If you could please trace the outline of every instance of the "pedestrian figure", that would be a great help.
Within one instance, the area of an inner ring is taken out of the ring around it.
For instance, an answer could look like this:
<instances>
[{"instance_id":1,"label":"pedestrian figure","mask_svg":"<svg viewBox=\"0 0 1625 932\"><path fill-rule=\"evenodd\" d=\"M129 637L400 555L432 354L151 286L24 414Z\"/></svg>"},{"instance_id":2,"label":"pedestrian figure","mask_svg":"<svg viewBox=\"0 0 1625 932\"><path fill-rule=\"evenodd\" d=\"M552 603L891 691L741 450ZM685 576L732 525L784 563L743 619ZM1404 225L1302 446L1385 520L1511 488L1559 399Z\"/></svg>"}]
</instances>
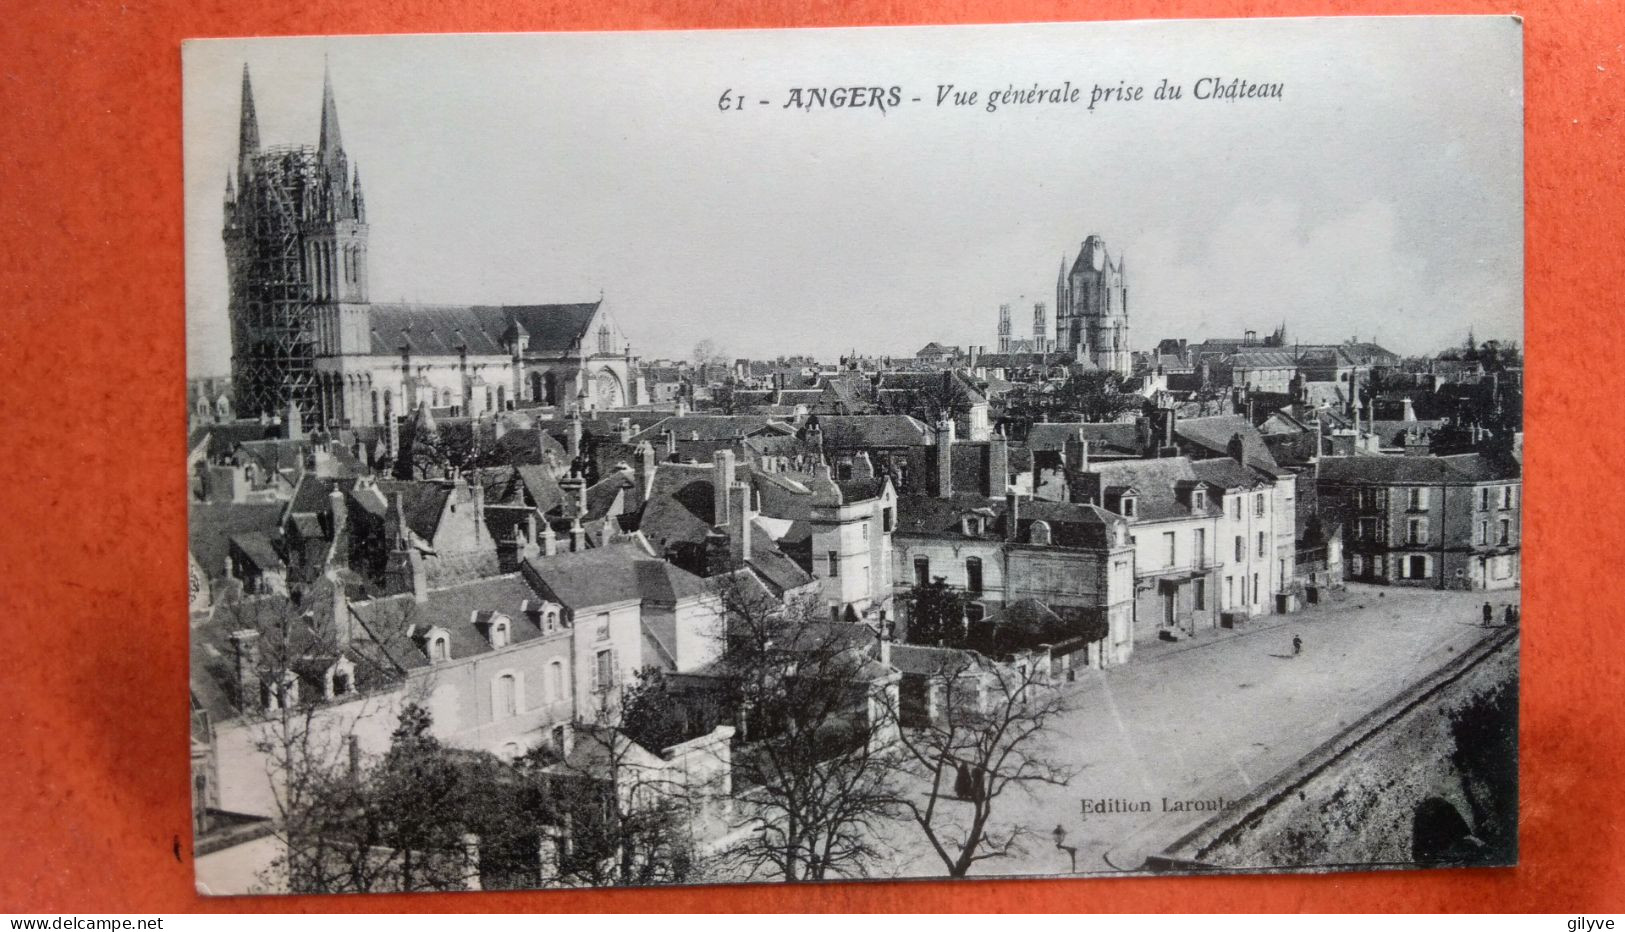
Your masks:
<instances>
[{"instance_id":1,"label":"pedestrian figure","mask_svg":"<svg viewBox=\"0 0 1625 932\"><path fill-rule=\"evenodd\" d=\"M1483 616L1482 626L1487 627L1491 626L1493 622L1493 608L1490 602L1485 602L1483 608Z\"/></svg>"},{"instance_id":2,"label":"pedestrian figure","mask_svg":"<svg viewBox=\"0 0 1625 932\"><path fill-rule=\"evenodd\" d=\"M1504 614L1504 623L1508 626L1513 626L1516 622L1516 608L1510 604L1506 606Z\"/></svg>"},{"instance_id":3,"label":"pedestrian figure","mask_svg":"<svg viewBox=\"0 0 1625 932\"><path fill-rule=\"evenodd\" d=\"M1302 640L1300 636L1294 634L1292 641L1292 652L1294 657L1301 654L1302 646Z\"/></svg>"}]
</instances>

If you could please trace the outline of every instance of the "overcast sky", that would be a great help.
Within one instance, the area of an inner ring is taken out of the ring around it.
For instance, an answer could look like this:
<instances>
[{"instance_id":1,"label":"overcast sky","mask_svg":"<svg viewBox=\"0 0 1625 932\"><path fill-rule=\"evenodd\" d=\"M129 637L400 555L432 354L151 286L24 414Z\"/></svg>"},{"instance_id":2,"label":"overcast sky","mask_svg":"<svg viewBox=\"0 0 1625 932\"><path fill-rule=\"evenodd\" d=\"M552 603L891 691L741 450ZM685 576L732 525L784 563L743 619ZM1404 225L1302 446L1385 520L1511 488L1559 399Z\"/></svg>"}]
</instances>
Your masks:
<instances>
[{"instance_id":1,"label":"overcast sky","mask_svg":"<svg viewBox=\"0 0 1625 932\"><path fill-rule=\"evenodd\" d=\"M994 344L998 304L1018 301L1016 331L1026 333L1033 300L1053 302L1057 264L1093 232L1127 258L1134 347L1286 326L1301 341L1374 339L1399 352L1431 351L1465 336L1522 339L1522 97L1520 28L1512 19L1401 18L884 29L241 40L190 42L184 47L189 365L194 376L230 369L220 200L236 154L240 69L251 67L263 143L315 145L324 59L331 69L346 151L360 168L368 203L372 299L457 303L553 303L605 298L640 355L684 357L705 337L736 355L910 353L926 342ZM977 90L1072 84L1144 85L1147 100L1130 104L933 108L937 84ZM906 101L892 110L782 111L790 87L899 84ZM1193 82L1207 75L1283 84L1282 100L1193 100ZM718 112L718 95L730 88L750 99L744 111ZM1180 102L1149 100L1163 77L1186 89Z\"/></svg>"}]
</instances>

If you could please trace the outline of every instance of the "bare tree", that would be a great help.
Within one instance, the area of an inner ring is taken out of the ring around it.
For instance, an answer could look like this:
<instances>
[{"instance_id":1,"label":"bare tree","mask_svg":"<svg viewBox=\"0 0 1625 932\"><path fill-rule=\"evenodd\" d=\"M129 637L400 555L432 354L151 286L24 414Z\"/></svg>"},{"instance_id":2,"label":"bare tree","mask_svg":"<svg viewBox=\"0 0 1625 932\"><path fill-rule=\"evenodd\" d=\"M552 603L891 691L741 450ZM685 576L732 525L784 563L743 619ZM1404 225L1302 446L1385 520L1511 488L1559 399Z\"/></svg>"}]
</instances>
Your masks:
<instances>
[{"instance_id":1,"label":"bare tree","mask_svg":"<svg viewBox=\"0 0 1625 932\"><path fill-rule=\"evenodd\" d=\"M914 780L923 787L901 796L901 803L952 877L965 877L977 863L1019 852L1022 839L1033 834L1026 825L1001 823L997 816L1000 800L1012 790L1029 791L1034 784L1067 785L1073 770L1054 762L1048 743L1050 723L1070 709L1068 694L1047 684L1047 671L1030 657L997 663L969 650L950 653L928 677L930 713L914 727L897 727L897 745ZM897 705L887 707L897 716Z\"/></svg>"},{"instance_id":2,"label":"bare tree","mask_svg":"<svg viewBox=\"0 0 1625 932\"><path fill-rule=\"evenodd\" d=\"M660 750L694 736L669 716L671 696L659 673L640 671L637 684L618 691L602 691L592 721L569 724L560 734L561 744L539 746L517 764L537 789L554 852L551 865L544 867L545 884L570 886L645 885L685 882L697 878L698 868L692 826L697 810L704 805L704 789L690 786L661 758Z\"/></svg>"},{"instance_id":3,"label":"bare tree","mask_svg":"<svg viewBox=\"0 0 1625 932\"><path fill-rule=\"evenodd\" d=\"M872 866L886 854L882 830L896 818L896 758L885 750L888 735L884 716L873 715L875 691L887 689L886 670L867 656L875 634L864 625L825 621L806 599L786 604L766 593L744 570L712 576L722 599L729 645L722 659L718 684L739 716L739 739L733 750L736 798L730 843L718 855L722 867L751 879L767 878L792 882L868 876Z\"/></svg>"}]
</instances>

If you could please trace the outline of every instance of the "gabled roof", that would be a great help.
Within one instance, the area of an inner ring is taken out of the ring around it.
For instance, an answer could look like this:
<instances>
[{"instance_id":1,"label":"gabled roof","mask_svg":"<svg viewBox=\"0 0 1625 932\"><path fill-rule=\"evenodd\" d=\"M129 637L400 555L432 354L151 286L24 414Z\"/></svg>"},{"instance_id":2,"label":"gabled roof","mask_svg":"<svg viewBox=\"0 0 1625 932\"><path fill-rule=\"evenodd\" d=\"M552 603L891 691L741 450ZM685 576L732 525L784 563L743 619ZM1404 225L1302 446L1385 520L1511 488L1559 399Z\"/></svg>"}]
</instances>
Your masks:
<instances>
[{"instance_id":1,"label":"gabled roof","mask_svg":"<svg viewBox=\"0 0 1625 932\"><path fill-rule=\"evenodd\" d=\"M934 431L919 420L906 414L851 415L819 415L810 416L802 426L801 435L805 438L815 425L822 435L823 442L827 447L838 449L880 447L925 446L934 444Z\"/></svg>"},{"instance_id":2,"label":"gabled roof","mask_svg":"<svg viewBox=\"0 0 1625 932\"><path fill-rule=\"evenodd\" d=\"M711 591L701 578L653 556L637 544L627 543L525 560L526 571L556 600L573 611L582 611L598 606L631 601L644 601L668 605L679 600L706 594Z\"/></svg>"},{"instance_id":3,"label":"gabled roof","mask_svg":"<svg viewBox=\"0 0 1625 932\"><path fill-rule=\"evenodd\" d=\"M1187 517L1193 514L1217 514L1217 506L1211 501L1206 509L1194 510L1180 501L1177 492L1180 482L1202 479L1190 459L1182 456L1092 463L1089 471L1099 474L1102 492L1133 487L1139 494L1137 518L1143 521L1152 521L1166 518Z\"/></svg>"},{"instance_id":4,"label":"gabled roof","mask_svg":"<svg viewBox=\"0 0 1625 932\"><path fill-rule=\"evenodd\" d=\"M1180 440L1186 441L1213 456L1229 456L1231 440L1239 434L1249 466L1278 477L1288 475L1278 465L1259 432L1244 415L1221 415L1215 416L1181 419L1176 421L1175 432Z\"/></svg>"},{"instance_id":5,"label":"gabled roof","mask_svg":"<svg viewBox=\"0 0 1625 932\"><path fill-rule=\"evenodd\" d=\"M510 643L521 643L541 637L543 633L523 610L526 602L536 603L541 597L521 573L512 573L428 591L426 600L418 604L410 593L351 604L351 612L386 655L404 670L429 666L429 659L412 635L437 627L445 629L450 639L451 659L455 661L495 650L474 623L477 614L499 612L510 619Z\"/></svg>"},{"instance_id":6,"label":"gabled roof","mask_svg":"<svg viewBox=\"0 0 1625 932\"><path fill-rule=\"evenodd\" d=\"M188 533L190 551L211 579L224 574L232 536L258 533L265 535L273 534L279 526L283 508L281 504L193 503L189 507Z\"/></svg>"},{"instance_id":7,"label":"gabled roof","mask_svg":"<svg viewBox=\"0 0 1625 932\"><path fill-rule=\"evenodd\" d=\"M432 541L437 533L447 500L452 494L453 490L449 485L437 482L410 480L376 480L376 492L383 497L386 508L400 495L406 526L423 541Z\"/></svg>"},{"instance_id":8,"label":"gabled roof","mask_svg":"<svg viewBox=\"0 0 1625 932\"><path fill-rule=\"evenodd\" d=\"M564 353L588 344L587 329L602 302L570 304L514 305L449 305L398 303L375 303L368 306L372 355L396 356L405 348L415 355L456 355L465 350L469 355L506 355L505 338L518 327L528 336L528 353L549 355Z\"/></svg>"},{"instance_id":9,"label":"gabled roof","mask_svg":"<svg viewBox=\"0 0 1625 932\"><path fill-rule=\"evenodd\" d=\"M897 534L965 539L963 519L968 515L991 516L978 539L1007 539L1009 512L1006 499L965 495L947 499L930 496L903 496L898 499ZM1027 543L1033 522L1042 520L1050 527L1051 546L1081 549L1099 549L1114 546L1112 527L1125 520L1093 504L1053 502L1039 499L1021 499L1018 508L1016 542Z\"/></svg>"},{"instance_id":10,"label":"gabled roof","mask_svg":"<svg viewBox=\"0 0 1625 932\"><path fill-rule=\"evenodd\" d=\"M794 433L794 428L777 419L760 415L672 415L647 427L633 437L634 442L641 441L658 442L668 430L679 440L726 441L739 437L765 433L770 434L789 435Z\"/></svg>"}]
</instances>

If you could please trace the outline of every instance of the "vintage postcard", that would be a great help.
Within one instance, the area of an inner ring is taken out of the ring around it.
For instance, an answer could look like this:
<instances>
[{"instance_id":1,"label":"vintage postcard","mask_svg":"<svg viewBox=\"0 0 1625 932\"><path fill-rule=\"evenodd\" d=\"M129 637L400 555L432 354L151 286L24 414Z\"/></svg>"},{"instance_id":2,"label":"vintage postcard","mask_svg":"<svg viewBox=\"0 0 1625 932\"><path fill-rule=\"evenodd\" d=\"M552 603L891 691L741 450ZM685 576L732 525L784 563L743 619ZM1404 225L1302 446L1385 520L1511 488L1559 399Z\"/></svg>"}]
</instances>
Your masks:
<instances>
[{"instance_id":1,"label":"vintage postcard","mask_svg":"<svg viewBox=\"0 0 1625 932\"><path fill-rule=\"evenodd\" d=\"M1398 17L807 30L198 40L184 46L192 767L198 888L208 894L513 889L622 885L1399 868L1516 864L1523 315L1522 28L1516 17Z\"/></svg>"}]
</instances>

